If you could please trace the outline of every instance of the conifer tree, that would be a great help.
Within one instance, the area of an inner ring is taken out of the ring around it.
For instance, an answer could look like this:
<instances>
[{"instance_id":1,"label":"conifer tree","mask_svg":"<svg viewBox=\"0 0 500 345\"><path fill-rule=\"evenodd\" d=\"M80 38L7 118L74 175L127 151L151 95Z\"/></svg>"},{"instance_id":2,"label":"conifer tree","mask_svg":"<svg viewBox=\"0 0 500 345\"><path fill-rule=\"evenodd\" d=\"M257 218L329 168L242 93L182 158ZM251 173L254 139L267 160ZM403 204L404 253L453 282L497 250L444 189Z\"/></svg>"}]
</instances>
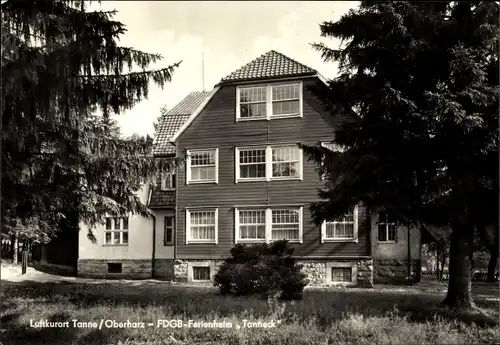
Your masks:
<instances>
[{"instance_id":1,"label":"conifer tree","mask_svg":"<svg viewBox=\"0 0 500 345\"><path fill-rule=\"evenodd\" d=\"M444 2L381 1L362 1L360 7L347 13L337 21L320 23L322 37L341 39L342 45L337 51L324 44L313 44L325 60L339 62L340 76L330 82L326 90L314 90L332 112L348 114L332 141L345 149L343 153L312 146L303 147L310 158L321 164L320 173L327 173L329 181L319 193L321 201L311 206L316 222L340 216L357 203L362 203L372 212L389 211L398 223L408 225L422 223L449 225L452 230L451 238L448 293L442 305L469 308L475 306L471 294L470 260L474 236L481 225L498 223L499 201L498 149L499 25L499 5L495 2L448 1Z\"/></svg>"},{"instance_id":2,"label":"conifer tree","mask_svg":"<svg viewBox=\"0 0 500 345\"><path fill-rule=\"evenodd\" d=\"M22 240L48 241L64 217L72 215L74 222L93 224L103 221L105 214L122 214L127 212L148 215L149 211L135 193L143 183L150 181L157 173L171 168L172 163L154 159L151 154L152 138L135 136L128 138L121 137L117 123L110 117L129 109L147 97L151 83L163 87L170 79L179 62L163 69L151 70L147 67L163 58L159 55L147 53L128 47L119 46L117 39L126 32L125 25L112 19L116 12L88 11L89 1L43 0L10 0L1 3L2 20L2 83L1 102L2 120L1 161L2 165L1 196L3 233L17 236Z\"/></svg>"}]
</instances>

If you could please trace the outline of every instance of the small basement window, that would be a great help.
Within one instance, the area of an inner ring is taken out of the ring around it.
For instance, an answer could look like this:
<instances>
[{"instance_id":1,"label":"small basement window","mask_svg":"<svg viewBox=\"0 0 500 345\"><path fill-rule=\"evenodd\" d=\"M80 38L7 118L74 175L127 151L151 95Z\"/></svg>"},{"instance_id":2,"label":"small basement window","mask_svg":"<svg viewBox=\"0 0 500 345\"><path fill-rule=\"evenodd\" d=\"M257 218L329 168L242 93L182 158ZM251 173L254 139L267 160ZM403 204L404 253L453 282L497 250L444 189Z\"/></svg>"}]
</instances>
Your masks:
<instances>
[{"instance_id":1,"label":"small basement window","mask_svg":"<svg viewBox=\"0 0 500 345\"><path fill-rule=\"evenodd\" d=\"M352 268L350 267L332 267L331 270L331 278L332 282L351 282L352 280Z\"/></svg>"},{"instance_id":2,"label":"small basement window","mask_svg":"<svg viewBox=\"0 0 500 345\"><path fill-rule=\"evenodd\" d=\"M117 273L122 273L122 263L108 263L107 265L107 269L108 273L114 274Z\"/></svg>"},{"instance_id":3,"label":"small basement window","mask_svg":"<svg viewBox=\"0 0 500 345\"><path fill-rule=\"evenodd\" d=\"M193 273L193 281L210 281L210 267L205 266L205 267L198 266L194 266L192 267Z\"/></svg>"}]
</instances>

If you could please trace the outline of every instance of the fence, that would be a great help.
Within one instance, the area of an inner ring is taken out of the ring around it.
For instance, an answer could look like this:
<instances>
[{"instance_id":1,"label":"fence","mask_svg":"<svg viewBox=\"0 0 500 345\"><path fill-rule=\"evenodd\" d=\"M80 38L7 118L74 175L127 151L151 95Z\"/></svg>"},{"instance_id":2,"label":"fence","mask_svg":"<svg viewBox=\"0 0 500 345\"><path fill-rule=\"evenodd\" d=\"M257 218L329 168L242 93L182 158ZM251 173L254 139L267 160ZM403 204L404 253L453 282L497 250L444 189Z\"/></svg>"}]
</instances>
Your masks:
<instances>
[{"instance_id":1,"label":"fence","mask_svg":"<svg viewBox=\"0 0 500 345\"><path fill-rule=\"evenodd\" d=\"M2 238L1 243L1 258L3 259L12 260L13 256L12 249L12 243L10 239Z\"/></svg>"},{"instance_id":2,"label":"fence","mask_svg":"<svg viewBox=\"0 0 500 345\"><path fill-rule=\"evenodd\" d=\"M425 280L436 280L447 281L449 278L449 274L446 272L443 273L441 279L438 276L436 272L422 272L422 279Z\"/></svg>"},{"instance_id":3,"label":"fence","mask_svg":"<svg viewBox=\"0 0 500 345\"><path fill-rule=\"evenodd\" d=\"M435 280L448 281L449 277L449 273L448 272L444 272L440 280L436 272L422 272L422 276L423 280ZM471 281L475 282L487 282L487 272L483 271L476 271L472 273ZM495 282L499 282L499 274L498 271L495 275Z\"/></svg>"},{"instance_id":4,"label":"fence","mask_svg":"<svg viewBox=\"0 0 500 345\"><path fill-rule=\"evenodd\" d=\"M11 240L7 238L3 238L1 241L1 258L6 260L9 261L13 259L13 254L14 254L13 250L18 252L17 253L17 261L20 263L22 260L22 254L23 248L29 252L27 253L31 253L32 249L32 245L30 244L25 244L24 247L22 243L18 243L17 248L13 248Z\"/></svg>"}]
</instances>

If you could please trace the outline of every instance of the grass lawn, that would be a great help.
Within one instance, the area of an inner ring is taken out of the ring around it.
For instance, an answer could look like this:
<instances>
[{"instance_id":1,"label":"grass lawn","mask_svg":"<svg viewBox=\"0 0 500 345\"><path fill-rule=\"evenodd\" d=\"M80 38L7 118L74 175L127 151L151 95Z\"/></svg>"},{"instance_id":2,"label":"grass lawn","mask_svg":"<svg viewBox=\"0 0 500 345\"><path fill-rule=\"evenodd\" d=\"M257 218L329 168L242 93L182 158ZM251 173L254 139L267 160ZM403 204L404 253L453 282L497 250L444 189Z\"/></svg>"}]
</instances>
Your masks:
<instances>
[{"instance_id":1,"label":"grass lawn","mask_svg":"<svg viewBox=\"0 0 500 345\"><path fill-rule=\"evenodd\" d=\"M247 344L251 345L266 344L278 345L335 344L497 344L500 337L500 330L498 326L499 294L497 285L479 284L474 286L475 301L486 313L466 314L455 314L435 307L444 297L442 284L421 284L415 287L378 287L374 289L346 289L326 290L306 289L303 301L285 304L260 300L256 298L235 298L219 296L214 288L200 287L190 287L150 282L108 282L92 283L64 282L2 281L1 324L0 343L25 345L36 344L66 345L73 344L111 345L120 344L130 345L149 344L223 344L232 345ZM191 320L197 322L218 320L232 323L233 328L157 328L156 324L159 319L180 319L187 323ZM72 319L100 323L101 318L119 322L134 321L145 322L145 329L121 328L78 328L72 326ZM30 319L34 322L41 319L52 321L71 322L68 328L35 328L30 326ZM235 328L243 325L243 320L276 322L276 328ZM153 322L154 326L148 326L147 322Z\"/></svg>"}]
</instances>

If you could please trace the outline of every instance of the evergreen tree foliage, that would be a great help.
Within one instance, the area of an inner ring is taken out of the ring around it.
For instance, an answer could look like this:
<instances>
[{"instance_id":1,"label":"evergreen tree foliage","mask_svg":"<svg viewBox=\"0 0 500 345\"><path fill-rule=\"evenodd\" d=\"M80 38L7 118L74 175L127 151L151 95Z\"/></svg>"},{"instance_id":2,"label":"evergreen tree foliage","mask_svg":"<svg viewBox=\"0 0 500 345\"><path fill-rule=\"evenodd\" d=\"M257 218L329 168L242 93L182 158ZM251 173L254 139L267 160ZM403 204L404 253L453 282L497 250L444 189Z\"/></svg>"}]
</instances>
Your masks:
<instances>
[{"instance_id":1,"label":"evergreen tree foliage","mask_svg":"<svg viewBox=\"0 0 500 345\"><path fill-rule=\"evenodd\" d=\"M320 23L322 37L341 39L341 49L331 49L325 44L313 44L325 61L339 62L340 74L325 90L314 90L332 112L346 114L332 142L344 148L343 152L333 152L319 146L303 146L309 157L321 164L320 173L326 173L329 179L319 194L321 201L312 205L312 212L317 222L342 215L355 204L362 203L371 211L387 210L402 224L429 223L451 226L450 275L448 295L443 304L455 307L475 307L470 292L470 258L475 230L479 225L498 223L498 169L499 5L495 2L459 2L363 1L358 9L352 10L337 21Z\"/></svg>"},{"instance_id":2,"label":"evergreen tree foliage","mask_svg":"<svg viewBox=\"0 0 500 345\"><path fill-rule=\"evenodd\" d=\"M149 182L157 174L177 164L155 159L151 156L152 138L135 136L127 138L121 137L117 123L110 117L133 107L148 96L148 88L153 83L161 87L171 80L173 72L180 62L163 69L151 70L147 67L163 58L159 55L142 52L130 47L123 47L118 44L119 37L127 31L123 23L113 20L114 12L88 10L89 1L42 0L11 0L1 3L2 19L2 88L1 99L2 121L1 161L2 167L2 232L9 235L16 234L22 239L46 241L51 237L61 220L69 213L77 212L78 220L92 225L103 221L105 214L117 215L131 212L148 216L149 211L135 193L143 183Z\"/></svg>"}]
</instances>

